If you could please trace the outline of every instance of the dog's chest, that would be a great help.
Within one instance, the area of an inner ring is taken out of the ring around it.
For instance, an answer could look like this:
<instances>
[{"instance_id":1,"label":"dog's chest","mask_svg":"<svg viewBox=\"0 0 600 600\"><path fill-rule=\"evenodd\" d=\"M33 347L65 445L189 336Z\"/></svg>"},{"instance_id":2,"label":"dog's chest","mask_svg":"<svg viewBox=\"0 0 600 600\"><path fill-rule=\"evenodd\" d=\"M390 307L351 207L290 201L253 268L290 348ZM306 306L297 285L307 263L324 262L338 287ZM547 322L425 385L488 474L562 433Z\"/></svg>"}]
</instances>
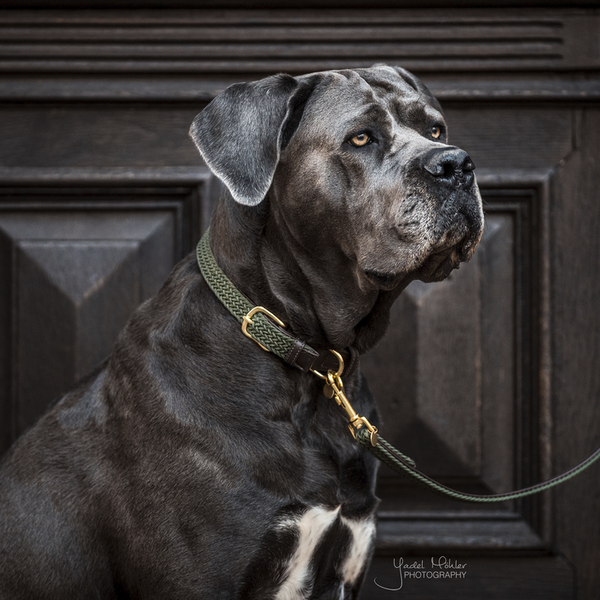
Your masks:
<instances>
[{"instance_id":1,"label":"dog's chest","mask_svg":"<svg viewBox=\"0 0 600 600\"><path fill-rule=\"evenodd\" d=\"M274 600L302 600L315 597L325 597L338 600L350 598L352 590L356 588L360 581L370 553L375 531L374 518L350 519L342 516L340 507L331 509L320 506L313 506L298 514L285 517L274 524L275 535L279 537L281 551L279 565L270 572L275 573Z\"/></svg>"}]
</instances>

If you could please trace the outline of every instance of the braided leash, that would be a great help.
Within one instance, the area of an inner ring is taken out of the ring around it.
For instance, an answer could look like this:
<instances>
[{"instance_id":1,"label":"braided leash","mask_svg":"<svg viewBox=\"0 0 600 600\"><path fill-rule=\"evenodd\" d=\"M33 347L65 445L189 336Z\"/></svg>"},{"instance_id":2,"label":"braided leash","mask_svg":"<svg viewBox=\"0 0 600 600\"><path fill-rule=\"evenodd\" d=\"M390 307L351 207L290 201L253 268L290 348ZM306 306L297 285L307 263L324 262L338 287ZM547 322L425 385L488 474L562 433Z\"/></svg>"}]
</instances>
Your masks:
<instances>
[{"instance_id":1,"label":"braided leash","mask_svg":"<svg viewBox=\"0 0 600 600\"><path fill-rule=\"evenodd\" d=\"M341 376L344 369L344 360L338 352L330 350L338 361L338 371L328 370L326 374L313 369L311 371L325 381L324 392L325 396L334 399L345 411L349 419L348 427L359 445L395 471L416 481L434 492L460 501L482 503L500 502L517 499L541 492L571 479L600 459L600 448L577 466L555 478L533 486L505 494L483 495L464 493L445 486L434 480L418 470L413 460L403 454L378 434L377 429L364 417L357 414L345 395ZM285 359L294 343L294 337L285 331L285 325L278 318L263 307L256 306L241 293L217 265L209 243L209 234L208 230L197 245L197 262L204 278L215 295L242 326L242 332L265 350L272 352L281 358ZM306 345L309 350L316 351Z\"/></svg>"},{"instance_id":2,"label":"braided leash","mask_svg":"<svg viewBox=\"0 0 600 600\"><path fill-rule=\"evenodd\" d=\"M533 486L505 494L481 495L460 492L437 482L415 468L413 461L401 453L379 435L375 448L371 443L370 434L366 429L359 429L356 433L356 439L360 446L372 453L378 459L389 466L395 471L416 481L437 493L460 501L482 503L491 503L517 499L538 493L571 479L588 467L600 458L600 449L574 468L555 478Z\"/></svg>"}]
</instances>

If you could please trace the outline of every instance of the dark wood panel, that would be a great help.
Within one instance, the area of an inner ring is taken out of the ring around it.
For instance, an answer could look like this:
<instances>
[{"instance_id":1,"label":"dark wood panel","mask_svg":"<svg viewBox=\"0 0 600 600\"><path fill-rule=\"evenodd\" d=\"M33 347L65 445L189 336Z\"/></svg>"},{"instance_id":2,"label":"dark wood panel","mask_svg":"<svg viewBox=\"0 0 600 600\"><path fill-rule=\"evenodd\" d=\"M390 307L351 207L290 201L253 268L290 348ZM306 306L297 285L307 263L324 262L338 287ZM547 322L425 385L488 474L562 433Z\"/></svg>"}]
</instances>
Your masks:
<instances>
[{"instance_id":1,"label":"dark wood panel","mask_svg":"<svg viewBox=\"0 0 600 600\"><path fill-rule=\"evenodd\" d=\"M48 167L64 165L71 167L124 167L197 166L202 164L199 154L188 134L191 122L204 105L200 104L186 107L114 105L101 104L39 105L5 104L0 107L0 129L4 132L0 141L0 164L5 167Z\"/></svg>"},{"instance_id":2,"label":"dark wood panel","mask_svg":"<svg viewBox=\"0 0 600 600\"><path fill-rule=\"evenodd\" d=\"M107 75L80 73L76 75L63 73L51 74L38 73L32 74L4 74L0 80L0 101L56 102L107 101L123 103L156 102L207 103L230 84L241 80L248 81L272 74L271 72L233 73L216 74L210 77L193 74L171 74L167 77L131 73ZM552 72L535 72L526 77L511 79L504 74L497 74L487 71L484 76L472 76L463 72L457 73L445 69L439 72L423 72L415 71L442 102L480 103L485 102L510 101L528 104L543 103L600 101L600 76L595 72L572 72L568 80L556 78Z\"/></svg>"},{"instance_id":3,"label":"dark wood panel","mask_svg":"<svg viewBox=\"0 0 600 600\"><path fill-rule=\"evenodd\" d=\"M191 11L161 10L159 16L151 11L3 11L0 26L0 99L44 101L65 100L165 101L206 102L233 81L253 79L279 71L298 73L333 68L369 66L374 62L398 63L420 75L442 100L478 101L515 99L522 102L600 99L599 57L596 48L599 11L564 8L560 10L458 10L446 7L436 10L353 10L346 6L339 10L285 10Z\"/></svg>"},{"instance_id":4,"label":"dark wood panel","mask_svg":"<svg viewBox=\"0 0 600 600\"><path fill-rule=\"evenodd\" d=\"M479 493L497 493L539 481L539 445L534 424L538 422L536 339L539 274L532 271L535 248L532 244L534 221L529 216L537 212L539 199L535 191L485 190L486 227L481 246L471 262L439 284L412 283L392 308L390 329L380 344L361 361L383 416L383 436L417 461L419 468L450 485ZM396 544L408 549L448 545L447 528L456 526L453 546L465 548L485 545L517 548L545 546L536 530L537 500L515 505L470 505L439 498L382 467L377 492L382 499L380 514L386 519L386 548ZM422 512L435 515L435 525L429 528Z\"/></svg>"},{"instance_id":5,"label":"dark wood panel","mask_svg":"<svg viewBox=\"0 0 600 600\"><path fill-rule=\"evenodd\" d=\"M291 42L284 51L292 54L293 42L310 42L337 41L346 44L355 39L359 24L350 12L339 12L339 18L301 17L297 12L284 15L251 12L244 17L226 19L223 14L208 13L192 16L186 22L169 15L160 23L147 17L143 26L139 18L103 19L87 19L77 25L74 17L57 20L49 17L44 22L33 18L37 26L33 27L22 19L5 18L0 26L0 37L5 44L21 41L25 38L39 50L44 48L38 44L47 43L58 44L49 47L64 55L76 44L95 42L111 43L110 49L96 48L96 54L120 51L136 55L138 48L122 45L127 42L153 45L149 49L150 55L160 54L163 50L172 55L188 52L195 55L201 43L217 42L234 39L237 43L276 42ZM362 39L401 43L407 40L423 42L423 32L434 38L459 38L464 42L472 41L479 42L481 37L498 38L505 43L507 35L516 40L559 43L563 36L560 18L515 18L499 21L488 18L466 19L461 15L441 20L409 13L402 19L390 13L378 17L377 13L371 13L364 22ZM15 46L0 46L0 50L10 48L15 56L24 55L28 47ZM173 44L163 49L160 42L192 43L184 48ZM207 46L208 53L213 54L219 46ZM94 55L92 46L85 46L90 55ZM511 53L518 53L518 47L512 47ZM113 43L116 37L120 45Z\"/></svg>"},{"instance_id":6,"label":"dark wood panel","mask_svg":"<svg viewBox=\"0 0 600 600\"><path fill-rule=\"evenodd\" d=\"M526 171L542 167L550 168L557 164L572 151L573 145L572 117L570 111L558 108L524 106L486 105L484 108L452 105L444 107L449 127L450 142L467 150L478 168L501 170L509 168L517 168Z\"/></svg>"},{"instance_id":7,"label":"dark wood panel","mask_svg":"<svg viewBox=\"0 0 600 600\"><path fill-rule=\"evenodd\" d=\"M6 218L0 218L0 226L5 233L12 235L15 248L14 276L15 296L14 316L17 331L13 362L17 436L29 427L46 408L50 400L59 396L102 361L110 352L114 340L140 302L156 293L175 262L175 215L159 211L143 215L98 213L94 215L78 213L62 213L63 220L53 232L50 216L41 211L36 214L36 220L45 221L44 232L40 238L30 231L16 233ZM106 235L106 230L119 230L123 220L129 225L123 239L114 239L116 235ZM21 214L20 230L27 228L29 215ZM144 255L151 252L160 260L151 262L143 261ZM76 240L66 232L66 228L77 233ZM158 244L158 250L147 249Z\"/></svg>"},{"instance_id":8,"label":"dark wood panel","mask_svg":"<svg viewBox=\"0 0 600 600\"><path fill-rule=\"evenodd\" d=\"M0 304L1 328L9 334L0 340L0 374L3 415L0 431L3 450L38 418L48 405L105 358L132 311L144 300L154 295L167 277L175 262L192 249L202 230L202 204L210 204L205 174L183 188L121 188L116 186L99 188L4 188L0 194L0 263L1 285Z\"/></svg>"},{"instance_id":9,"label":"dark wood panel","mask_svg":"<svg viewBox=\"0 0 600 600\"><path fill-rule=\"evenodd\" d=\"M598 316L600 305L600 281L598 276L600 268L600 210L600 158L598 154L598 133L600 129L600 110L588 109L577 114L577 150L556 174L556 191L553 204L552 269L552 292L553 372L552 385L554 401L554 452L553 472L558 473L576 464L600 445L600 325ZM581 598L600 598L600 578L597 573L600 562L600 466L596 464L587 472L555 491L556 544L579 569Z\"/></svg>"},{"instance_id":10,"label":"dark wood panel","mask_svg":"<svg viewBox=\"0 0 600 600\"><path fill-rule=\"evenodd\" d=\"M512 206L507 202L503 212L488 212L484 237L480 249L471 262L452 274L450 278L437 284L412 283L392 308L390 328L383 341L363 359L362 366L383 412L384 426L383 433L391 442L399 444L424 469L437 476L481 477L483 472L482 460L493 457L495 473L505 473L498 483L505 486L514 485L512 432L516 430L514 410L521 403L515 400L518 365L514 350L518 334L515 323L515 306L519 261L524 257L519 248L526 248L526 241L517 239L518 200ZM491 196L485 196L489 208L493 206ZM524 197L522 206L526 208L528 198ZM492 427L502 430L492 435ZM492 439L484 440L489 433Z\"/></svg>"},{"instance_id":11,"label":"dark wood panel","mask_svg":"<svg viewBox=\"0 0 600 600\"><path fill-rule=\"evenodd\" d=\"M476 556L487 551L547 551L547 546L530 526L516 513L499 509L498 505L490 510L474 510L472 506L462 505L464 510L446 511L438 510L403 512L380 511L378 518L376 552L378 556L396 556L400 553L409 554L428 552L435 552L441 549L449 552L472 556ZM418 499L413 497L413 503L419 505Z\"/></svg>"},{"instance_id":12,"label":"dark wood panel","mask_svg":"<svg viewBox=\"0 0 600 600\"><path fill-rule=\"evenodd\" d=\"M297 9L314 8L322 9L364 7L364 0L219 0L62 0L60 4L61 8L122 9L161 9L161 11L174 8L191 9L197 8L238 9L293 8ZM449 2L438 0L373 0L371 8L447 8ZM564 6L564 0L487 0L486 6L503 8L510 7L520 7L518 8ZM41 9L56 8L55 0L5 0L5 7L18 9L29 8ZM481 0L452 0L452 7L457 8L481 8ZM584 7L597 6L597 0L574 0L569 5L573 7Z\"/></svg>"},{"instance_id":13,"label":"dark wood panel","mask_svg":"<svg viewBox=\"0 0 600 600\"><path fill-rule=\"evenodd\" d=\"M450 69L461 71L572 69L598 67L600 59L592 49L600 16L596 12L568 11L525 12L514 10L460 13L455 10L369 11L346 10L326 12L303 11L163 12L160 18L148 13L93 13L86 15L63 13L7 13L0 31L0 71L21 73L26 72L168 73L297 72L370 65L374 62L399 62L411 70L426 72Z\"/></svg>"}]
</instances>

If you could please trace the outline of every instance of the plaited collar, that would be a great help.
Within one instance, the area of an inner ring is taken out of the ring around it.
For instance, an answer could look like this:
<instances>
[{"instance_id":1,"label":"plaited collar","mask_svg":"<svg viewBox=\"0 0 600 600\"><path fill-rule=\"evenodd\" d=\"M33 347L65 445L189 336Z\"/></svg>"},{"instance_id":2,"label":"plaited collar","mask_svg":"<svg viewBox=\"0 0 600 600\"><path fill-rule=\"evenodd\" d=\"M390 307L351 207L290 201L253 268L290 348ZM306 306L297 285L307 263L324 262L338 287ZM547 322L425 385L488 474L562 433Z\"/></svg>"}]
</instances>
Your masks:
<instances>
[{"instance_id":1,"label":"plaited collar","mask_svg":"<svg viewBox=\"0 0 600 600\"><path fill-rule=\"evenodd\" d=\"M201 272L205 280L215 295L241 325L242 333L251 339L264 349L280 357L286 364L304 371L337 371L339 362L335 355L328 349L316 350L304 341L288 332L284 323L264 307L257 306L241 293L217 264L209 244L209 230L207 230L197 245L196 257ZM350 347L340 352L344 359L346 375L351 374L358 366L358 352Z\"/></svg>"}]
</instances>

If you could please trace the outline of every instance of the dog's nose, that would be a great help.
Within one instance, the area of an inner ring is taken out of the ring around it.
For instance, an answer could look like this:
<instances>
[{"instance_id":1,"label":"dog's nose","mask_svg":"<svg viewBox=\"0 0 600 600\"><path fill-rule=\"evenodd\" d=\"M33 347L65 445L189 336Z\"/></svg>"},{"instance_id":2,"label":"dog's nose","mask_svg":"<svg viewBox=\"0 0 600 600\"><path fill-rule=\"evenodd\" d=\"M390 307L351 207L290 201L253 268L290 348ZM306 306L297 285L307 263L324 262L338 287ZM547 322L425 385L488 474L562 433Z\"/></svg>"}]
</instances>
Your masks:
<instances>
[{"instance_id":1,"label":"dog's nose","mask_svg":"<svg viewBox=\"0 0 600 600\"><path fill-rule=\"evenodd\" d=\"M456 148L437 148L425 155L423 162L423 167L428 173L441 182L447 183L451 185L460 185L467 187L471 185L474 179L473 172L475 165L467 153L463 150Z\"/></svg>"}]
</instances>

